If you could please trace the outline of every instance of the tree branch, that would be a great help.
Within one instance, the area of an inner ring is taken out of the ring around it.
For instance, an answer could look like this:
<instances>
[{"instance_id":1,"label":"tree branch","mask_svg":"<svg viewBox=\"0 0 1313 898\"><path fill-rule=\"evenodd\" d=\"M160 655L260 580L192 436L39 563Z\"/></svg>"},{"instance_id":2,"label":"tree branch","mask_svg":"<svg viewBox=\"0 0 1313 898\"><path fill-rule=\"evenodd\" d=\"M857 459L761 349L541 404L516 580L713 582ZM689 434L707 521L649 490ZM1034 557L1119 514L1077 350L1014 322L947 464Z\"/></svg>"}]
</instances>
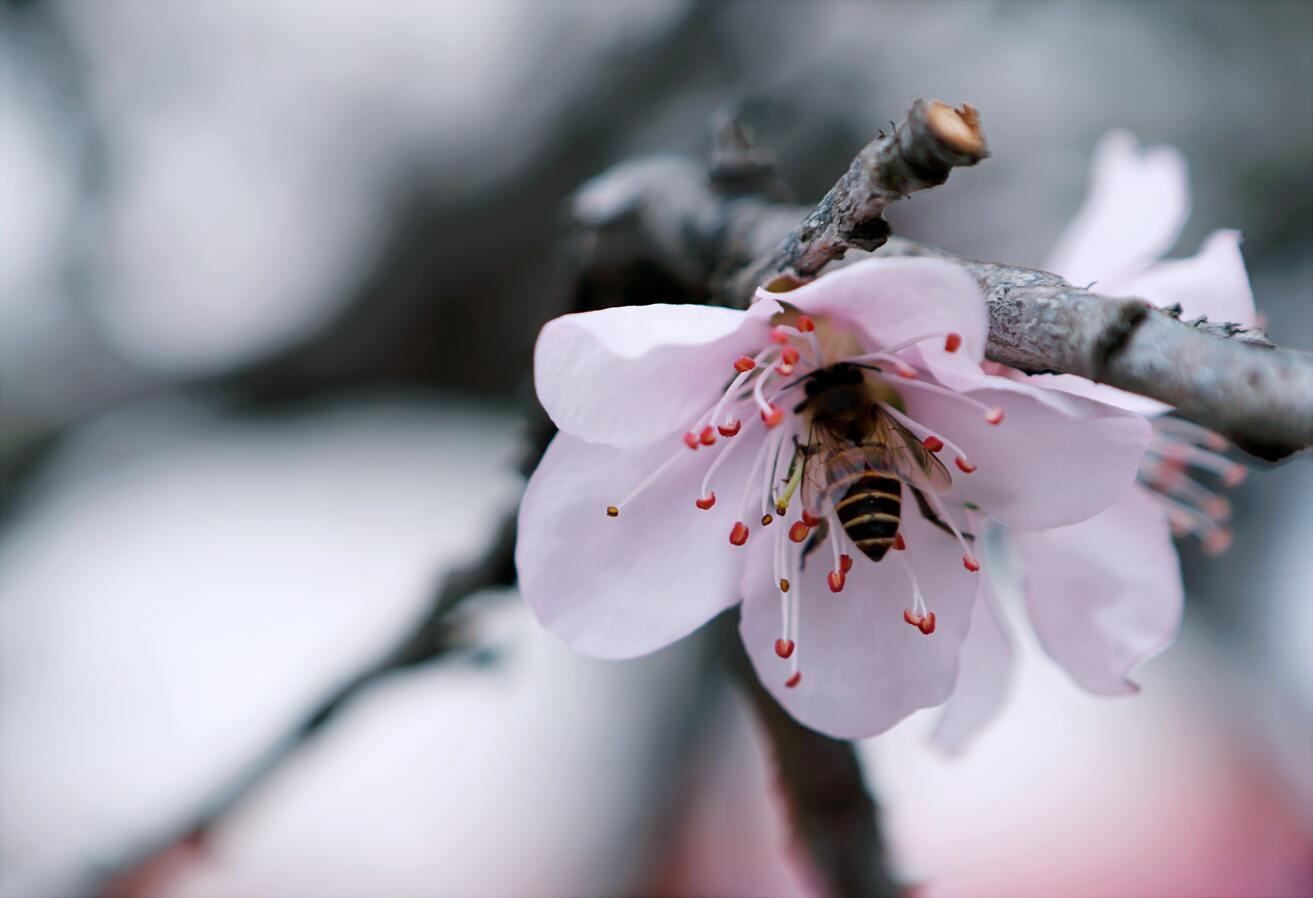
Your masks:
<instances>
[{"instance_id":1,"label":"tree branch","mask_svg":"<svg viewBox=\"0 0 1313 898\"><path fill-rule=\"evenodd\" d=\"M1179 309L1156 309L1141 299L1105 296L1077 287L1048 272L956 258L937 248L888 237L882 212L891 200L944 179L951 167L984 158L983 136L977 156L946 148L927 116L917 127L917 112L948 106L917 100L907 123L867 146L815 209L719 192L700 164L667 158L631 161L589 182L576 197L576 219L598 236L617 220L626 222L625 252L643 254L683 280L710 284L719 303L745 308L760 283L782 287L809 279L851 249L877 249L880 255L930 255L963 265L975 278L989 301L990 329L987 358L1025 370L1075 374L1162 401L1259 457L1275 461L1313 445L1313 355L1275 348L1260 331L1225 322L1179 321ZM980 125L972 109L956 113L978 135Z\"/></svg>"}]
</instances>

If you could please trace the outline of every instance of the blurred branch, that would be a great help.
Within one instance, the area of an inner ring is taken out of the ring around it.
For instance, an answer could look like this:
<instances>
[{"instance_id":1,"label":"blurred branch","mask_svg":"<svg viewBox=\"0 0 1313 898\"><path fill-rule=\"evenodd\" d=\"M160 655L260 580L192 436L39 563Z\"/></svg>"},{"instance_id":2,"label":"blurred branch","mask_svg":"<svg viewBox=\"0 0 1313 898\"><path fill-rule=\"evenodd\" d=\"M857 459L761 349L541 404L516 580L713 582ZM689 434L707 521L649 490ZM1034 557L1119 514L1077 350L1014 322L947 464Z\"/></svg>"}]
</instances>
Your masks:
<instances>
[{"instance_id":1,"label":"blurred branch","mask_svg":"<svg viewBox=\"0 0 1313 898\"><path fill-rule=\"evenodd\" d=\"M889 871L889 864L875 801L866 787L853 743L836 740L807 729L792 718L762 686L740 641L733 648L739 682L753 703L773 751L778 777L795 833L821 887L829 898L897 898L904 893Z\"/></svg>"}]
</instances>

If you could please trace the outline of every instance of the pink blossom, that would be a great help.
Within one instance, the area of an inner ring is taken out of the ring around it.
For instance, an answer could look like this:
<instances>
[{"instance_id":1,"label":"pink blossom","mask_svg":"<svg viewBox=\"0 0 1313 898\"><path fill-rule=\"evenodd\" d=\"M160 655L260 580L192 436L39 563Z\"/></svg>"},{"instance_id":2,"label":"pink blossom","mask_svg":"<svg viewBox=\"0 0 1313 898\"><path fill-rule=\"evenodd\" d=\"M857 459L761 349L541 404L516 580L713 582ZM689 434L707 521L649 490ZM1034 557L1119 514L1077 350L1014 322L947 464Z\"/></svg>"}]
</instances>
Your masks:
<instances>
[{"instance_id":1,"label":"pink blossom","mask_svg":"<svg viewBox=\"0 0 1313 898\"><path fill-rule=\"evenodd\" d=\"M615 308L559 318L545 325L536 347L535 378L539 399L560 430L528 485L521 507L516 559L522 593L542 624L583 653L623 659L660 649L742 600L741 635L762 682L800 721L837 737L859 737L881 732L918 708L944 703L958 678L958 655L971 623L981 577L973 535L961 531L969 509L1022 531L1071 525L1108 508L1132 483L1150 431L1143 418L1091 400L987 375L980 369L988 329L983 298L973 280L953 263L922 259L870 259L830 273L785 295L761 292L749 311L666 305ZM903 506L893 548L859 548L838 523L834 495L814 487L821 476L806 385L822 393L839 373L863 383L880 414L907 437L888 457L898 476ZM914 486L925 497L932 523L913 500Z\"/></svg>"},{"instance_id":2,"label":"pink blossom","mask_svg":"<svg viewBox=\"0 0 1313 898\"><path fill-rule=\"evenodd\" d=\"M1015 376L1026 383L1089 398L1147 416L1153 421L1153 435L1140 466L1140 484L1120 497L1111 508L1082 522L1044 531L1012 532L1010 542L1022 570L1026 613L1042 647L1078 684L1092 692L1111 695L1137 692L1131 671L1172 643L1183 612L1183 587L1172 532L1198 534L1209 551L1221 551L1229 542L1229 505L1209 484L1233 486L1246 471L1223 455L1227 441L1189 422L1162 416L1170 406L1072 375ZM1196 256L1174 261L1159 258L1177 242L1189 212L1186 162L1176 150L1166 147L1143 148L1126 132L1112 132L1100 142L1093 161L1090 190L1084 205L1058 242L1046 267L1072 281L1111 296L1137 296L1162 307L1178 303L1186 320L1199 316L1253 326L1257 317L1236 231L1220 230L1208 235ZM972 637L963 648L962 685L945 711L935 738L942 747L959 751L976 731L995 717L1005 702L1012 664L1012 642L994 605L987 622L972 625Z\"/></svg>"}]
</instances>

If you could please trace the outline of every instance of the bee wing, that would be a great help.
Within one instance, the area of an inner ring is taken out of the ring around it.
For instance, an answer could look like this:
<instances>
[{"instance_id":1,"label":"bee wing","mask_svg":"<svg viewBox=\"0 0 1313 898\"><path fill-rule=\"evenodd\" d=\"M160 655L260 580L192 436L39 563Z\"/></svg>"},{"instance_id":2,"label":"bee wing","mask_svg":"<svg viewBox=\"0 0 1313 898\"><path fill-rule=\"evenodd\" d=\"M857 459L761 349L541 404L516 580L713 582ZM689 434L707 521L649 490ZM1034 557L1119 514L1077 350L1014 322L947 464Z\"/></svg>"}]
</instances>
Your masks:
<instances>
[{"instance_id":1,"label":"bee wing","mask_svg":"<svg viewBox=\"0 0 1313 898\"><path fill-rule=\"evenodd\" d=\"M825 428L813 424L809 434L800 496L805 510L818 517L827 516L854 476L871 468L869 448L837 441Z\"/></svg>"},{"instance_id":2,"label":"bee wing","mask_svg":"<svg viewBox=\"0 0 1313 898\"><path fill-rule=\"evenodd\" d=\"M952 479L947 469L939 459L924 446L918 438L889 415L880 413L877 417L873 442L880 446L881 461L891 470L912 485L937 492L946 492L951 488Z\"/></svg>"}]
</instances>

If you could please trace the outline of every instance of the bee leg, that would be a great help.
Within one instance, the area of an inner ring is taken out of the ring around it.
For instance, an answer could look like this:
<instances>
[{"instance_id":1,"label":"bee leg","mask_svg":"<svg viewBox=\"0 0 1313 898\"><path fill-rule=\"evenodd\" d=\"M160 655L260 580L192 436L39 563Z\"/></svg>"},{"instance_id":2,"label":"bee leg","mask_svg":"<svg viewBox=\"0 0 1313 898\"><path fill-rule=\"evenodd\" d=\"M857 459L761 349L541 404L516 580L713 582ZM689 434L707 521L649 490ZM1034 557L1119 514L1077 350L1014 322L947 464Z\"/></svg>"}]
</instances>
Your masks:
<instances>
[{"instance_id":1,"label":"bee leg","mask_svg":"<svg viewBox=\"0 0 1313 898\"><path fill-rule=\"evenodd\" d=\"M907 484L916 501L923 518L946 533L955 538L953 531L933 508L921 490L909 484ZM975 537L972 533L963 532L963 537L972 542Z\"/></svg>"}]
</instances>

